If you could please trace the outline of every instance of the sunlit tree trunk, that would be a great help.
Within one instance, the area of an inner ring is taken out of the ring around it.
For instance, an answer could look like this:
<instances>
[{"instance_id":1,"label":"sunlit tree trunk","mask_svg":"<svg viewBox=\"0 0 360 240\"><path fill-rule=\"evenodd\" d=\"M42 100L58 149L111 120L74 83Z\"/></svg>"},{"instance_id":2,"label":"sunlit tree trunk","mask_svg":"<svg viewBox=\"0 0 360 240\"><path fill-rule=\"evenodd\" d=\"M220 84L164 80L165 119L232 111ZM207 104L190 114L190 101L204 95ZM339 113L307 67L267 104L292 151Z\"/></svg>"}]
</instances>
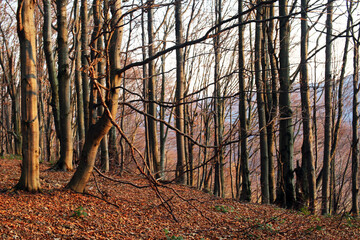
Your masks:
<instances>
[{"instance_id":1,"label":"sunlit tree trunk","mask_svg":"<svg viewBox=\"0 0 360 240\"><path fill-rule=\"evenodd\" d=\"M60 123L61 138L60 139L60 158L58 162L56 167L61 170L66 171L71 171L73 168L73 141L71 120L72 116L70 104L71 99L70 98L71 90L69 70L68 45L68 37L67 18L66 20L67 13L67 9L66 9L68 1L66 0L56 0L57 12L57 17L58 35L57 40L58 48L58 73L59 89Z\"/></svg>"},{"instance_id":2,"label":"sunlit tree trunk","mask_svg":"<svg viewBox=\"0 0 360 240\"><path fill-rule=\"evenodd\" d=\"M85 188L93 169L98 148L102 139L108 132L112 126L110 118L105 111L104 113L97 123L91 126L88 131L83 150L80 157L80 163L76 171L68 185L69 188L77 192L84 192ZM111 23L112 32L110 40L109 52L110 70L110 89L107 104L109 110L112 116L116 116L118 104L118 99L119 91L116 87L121 85L121 76L116 72L120 67L120 50L122 38L122 29L121 0L114 0L111 7L112 18Z\"/></svg>"},{"instance_id":3,"label":"sunlit tree trunk","mask_svg":"<svg viewBox=\"0 0 360 240\"><path fill-rule=\"evenodd\" d=\"M289 48L290 32L289 17L287 12L288 4L288 0L279 0L280 31L280 50L279 54L280 64L279 78L280 86L279 103L280 117L279 140L279 150L280 164L283 164L283 186L284 202L279 203L289 208L293 208L295 203L294 175L293 168L293 154L294 148L293 144L294 140L292 117L293 113L291 107L290 91L291 83L289 73L290 68L289 59Z\"/></svg>"},{"instance_id":4,"label":"sunlit tree trunk","mask_svg":"<svg viewBox=\"0 0 360 240\"><path fill-rule=\"evenodd\" d=\"M34 14L36 4L36 0L18 0L17 21L17 28L20 45L21 80L21 109L23 141L22 154L22 159L21 176L16 186L16 188L34 192L40 191L39 168L39 124L37 103L38 93L36 66L36 32Z\"/></svg>"},{"instance_id":5,"label":"sunlit tree trunk","mask_svg":"<svg viewBox=\"0 0 360 240\"><path fill-rule=\"evenodd\" d=\"M324 138L324 145L323 168L323 176L322 199L322 214L329 214L329 183L330 161L331 129L332 109L331 104L332 94L332 84L331 61L331 56L332 46L331 42L332 34L332 26L333 4L333 0L328 0L327 7L327 14L326 27L327 31L326 35L325 66L325 115Z\"/></svg>"}]
</instances>

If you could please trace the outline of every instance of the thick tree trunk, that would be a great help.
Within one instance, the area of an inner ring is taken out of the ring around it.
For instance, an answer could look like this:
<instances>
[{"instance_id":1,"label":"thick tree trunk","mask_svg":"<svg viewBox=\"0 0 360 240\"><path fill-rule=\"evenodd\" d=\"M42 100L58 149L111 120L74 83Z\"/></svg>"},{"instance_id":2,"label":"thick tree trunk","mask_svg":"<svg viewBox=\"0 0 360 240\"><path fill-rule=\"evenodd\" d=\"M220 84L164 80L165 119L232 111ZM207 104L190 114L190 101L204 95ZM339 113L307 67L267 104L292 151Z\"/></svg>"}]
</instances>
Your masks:
<instances>
[{"instance_id":1,"label":"thick tree trunk","mask_svg":"<svg viewBox=\"0 0 360 240\"><path fill-rule=\"evenodd\" d=\"M23 137L22 160L21 176L16 188L34 192L40 191L39 170L39 155L40 151L39 146L39 124L37 103L38 93L36 66L36 44L35 35L36 31L35 24L34 12L36 5L36 0L18 0L17 21L17 26L20 45L21 78L21 103L22 129Z\"/></svg>"},{"instance_id":2,"label":"thick tree trunk","mask_svg":"<svg viewBox=\"0 0 360 240\"><path fill-rule=\"evenodd\" d=\"M294 175L293 168L293 145L294 139L293 134L292 111L291 106L290 91L291 83L289 75L290 64L289 63L289 48L290 32L289 17L287 12L288 2L287 0L279 0L280 31L280 51L279 55L280 63L279 79L280 85L279 103L280 115L279 143L280 163L283 167L283 186L284 202L279 203L289 208L293 208L295 203Z\"/></svg>"},{"instance_id":3,"label":"thick tree trunk","mask_svg":"<svg viewBox=\"0 0 360 240\"><path fill-rule=\"evenodd\" d=\"M65 171L71 171L73 168L73 143L72 128L71 121L72 117L70 104L71 104L70 94L71 94L70 87L71 89L70 80L69 69L68 46L68 37L67 18L66 20L67 12L66 8L67 6L67 0L56 0L57 12L57 17L58 35L57 39L58 47L58 71L59 91L60 117L60 128L61 132L60 145L60 158L57 164L56 168Z\"/></svg>"},{"instance_id":4,"label":"thick tree trunk","mask_svg":"<svg viewBox=\"0 0 360 240\"><path fill-rule=\"evenodd\" d=\"M325 72L325 115L324 138L324 145L323 168L323 176L322 199L322 214L329 214L329 183L330 162L331 128L332 110L331 106L332 96L332 84L331 61L331 51L332 43L331 45L332 31L332 24L333 0L328 0L327 9L327 17L326 24L327 32L326 37L326 41Z\"/></svg>"},{"instance_id":5,"label":"thick tree trunk","mask_svg":"<svg viewBox=\"0 0 360 240\"><path fill-rule=\"evenodd\" d=\"M80 164L68 185L69 188L77 192L84 192L85 188L93 169L98 148L101 140L108 132L112 126L111 120L106 110L102 116L96 124L92 125L87 134L83 150L80 157ZM121 85L121 76L115 72L120 68L120 50L122 38L122 30L121 7L121 0L115 0L111 6L112 17L111 24L113 33L111 36L109 49L110 73L110 89L108 103L107 105L110 112L111 116L116 116L118 104L118 95L119 91L116 87Z\"/></svg>"},{"instance_id":6,"label":"thick tree trunk","mask_svg":"<svg viewBox=\"0 0 360 240\"><path fill-rule=\"evenodd\" d=\"M184 121L184 106L183 104L185 79L184 76L184 58L182 49L178 48L176 51L176 105L176 117L176 128L183 134L185 130ZM184 136L177 132L176 134L177 152L176 178L178 183L185 184L184 165L186 161L185 150L185 141ZM182 20L182 5L181 0L176 0L175 5L175 24L176 40L176 44L178 45L183 43Z\"/></svg>"}]
</instances>

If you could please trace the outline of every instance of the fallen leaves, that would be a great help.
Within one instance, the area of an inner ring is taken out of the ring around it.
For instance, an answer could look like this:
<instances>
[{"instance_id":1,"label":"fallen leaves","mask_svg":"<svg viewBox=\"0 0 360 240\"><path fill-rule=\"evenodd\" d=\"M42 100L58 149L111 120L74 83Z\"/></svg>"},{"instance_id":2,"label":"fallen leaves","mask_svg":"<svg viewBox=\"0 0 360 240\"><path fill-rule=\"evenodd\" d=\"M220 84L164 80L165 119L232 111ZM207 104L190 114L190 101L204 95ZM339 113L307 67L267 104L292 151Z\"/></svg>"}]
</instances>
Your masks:
<instances>
[{"instance_id":1,"label":"fallen leaves","mask_svg":"<svg viewBox=\"0 0 360 240\"><path fill-rule=\"evenodd\" d=\"M113 181L97 176L96 182L101 190L107 193L105 201L100 199L101 195L97 192L94 179L89 182L88 194L77 194L63 188L71 177L73 173L46 171L49 167L41 163L41 181L43 192L35 194L20 191L16 192L8 191L0 194L0 238L5 239L11 238L16 239L172 239L291 239L353 239L360 238L359 220L346 216L330 217L314 216L298 212L281 209L271 205L247 204L228 199L221 199L185 186L173 185L167 185L180 194L182 200L169 188L159 188L162 195L169 205L179 222L175 222L171 216L164 208L162 203L150 188L139 189L127 184ZM0 159L0 190L10 189L15 185L20 173L18 160L13 160ZM120 178L114 175L110 177L138 185L147 185L146 181L137 176L131 175Z\"/></svg>"}]
</instances>

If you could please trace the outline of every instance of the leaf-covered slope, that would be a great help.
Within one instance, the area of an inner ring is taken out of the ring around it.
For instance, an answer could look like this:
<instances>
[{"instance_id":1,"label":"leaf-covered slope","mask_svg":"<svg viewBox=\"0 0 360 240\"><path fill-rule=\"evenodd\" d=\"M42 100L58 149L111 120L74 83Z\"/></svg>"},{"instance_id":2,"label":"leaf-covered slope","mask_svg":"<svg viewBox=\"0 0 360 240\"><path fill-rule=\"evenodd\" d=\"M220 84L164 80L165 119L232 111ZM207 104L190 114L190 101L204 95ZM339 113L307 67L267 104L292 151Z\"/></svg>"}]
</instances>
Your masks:
<instances>
[{"instance_id":1,"label":"leaf-covered slope","mask_svg":"<svg viewBox=\"0 0 360 240\"><path fill-rule=\"evenodd\" d=\"M71 177L71 173L47 171L48 166L42 164L40 174L43 193L35 194L20 192L6 191L16 184L20 171L19 166L21 161L10 159L0 159L0 189L5 191L0 194L0 239L126 239L260 239L360 239L359 222L348 216L338 217L323 217L307 215L306 211L298 212L281 209L271 205L246 204L228 199L220 199L188 187L168 184L168 188L159 188L166 205L171 208L173 216L165 209L163 204L151 188L136 188L132 186L103 179L95 173L96 181L92 178L88 188L89 194L78 194L62 189ZM113 175L113 178L129 181L140 186L148 185L146 181L137 176L128 176L120 178ZM102 190L105 200L100 199L102 196L97 189Z\"/></svg>"}]
</instances>

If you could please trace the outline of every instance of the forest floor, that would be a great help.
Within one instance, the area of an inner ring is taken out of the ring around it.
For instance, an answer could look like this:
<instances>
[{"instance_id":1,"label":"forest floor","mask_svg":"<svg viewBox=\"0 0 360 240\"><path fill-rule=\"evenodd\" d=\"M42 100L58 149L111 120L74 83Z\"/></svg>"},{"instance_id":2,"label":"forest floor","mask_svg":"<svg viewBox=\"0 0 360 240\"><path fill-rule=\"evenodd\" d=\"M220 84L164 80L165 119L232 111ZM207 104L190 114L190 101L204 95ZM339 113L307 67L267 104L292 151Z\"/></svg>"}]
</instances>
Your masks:
<instances>
[{"instance_id":1,"label":"forest floor","mask_svg":"<svg viewBox=\"0 0 360 240\"><path fill-rule=\"evenodd\" d=\"M6 158L0 160L0 239L176 239L306 239L360 239L360 222L348 215L328 217L310 215L306 210L300 212L282 209L272 205L266 205L243 203L229 199L221 199L189 187L170 184L159 188L161 194L171 208L172 215L166 209L152 188L137 188L127 184L115 182L102 178L96 172L88 184L88 194L78 194L63 188L74 173L48 171L49 165L41 164L40 173L42 192L34 194L21 191L15 191L11 190L18 180L20 175L20 160ZM141 186L148 185L147 181L140 177L131 174L121 177L109 174L114 178ZM104 197L99 193L99 189L103 192Z\"/></svg>"}]
</instances>

